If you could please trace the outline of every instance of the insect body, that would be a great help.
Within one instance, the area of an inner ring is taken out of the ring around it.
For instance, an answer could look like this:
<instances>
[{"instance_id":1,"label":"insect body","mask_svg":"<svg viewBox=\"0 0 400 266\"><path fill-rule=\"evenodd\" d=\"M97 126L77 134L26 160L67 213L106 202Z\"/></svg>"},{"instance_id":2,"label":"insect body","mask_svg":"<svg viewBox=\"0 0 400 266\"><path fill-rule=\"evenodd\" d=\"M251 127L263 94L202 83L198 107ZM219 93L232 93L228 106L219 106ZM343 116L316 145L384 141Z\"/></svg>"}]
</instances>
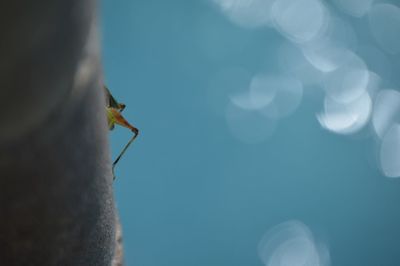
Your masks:
<instances>
[{"instance_id":1,"label":"insect body","mask_svg":"<svg viewBox=\"0 0 400 266\"><path fill-rule=\"evenodd\" d=\"M114 169L116 165L126 151L130 145L136 138L139 132L138 129L133 126L123 117L121 113L125 109L125 104L117 102L110 92L106 86L104 86L105 93L106 97L106 110L109 129L113 130L116 124L122 126L131 130L134 134L129 142L125 146L113 163L112 168L114 178L115 180Z\"/></svg>"}]
</instances>

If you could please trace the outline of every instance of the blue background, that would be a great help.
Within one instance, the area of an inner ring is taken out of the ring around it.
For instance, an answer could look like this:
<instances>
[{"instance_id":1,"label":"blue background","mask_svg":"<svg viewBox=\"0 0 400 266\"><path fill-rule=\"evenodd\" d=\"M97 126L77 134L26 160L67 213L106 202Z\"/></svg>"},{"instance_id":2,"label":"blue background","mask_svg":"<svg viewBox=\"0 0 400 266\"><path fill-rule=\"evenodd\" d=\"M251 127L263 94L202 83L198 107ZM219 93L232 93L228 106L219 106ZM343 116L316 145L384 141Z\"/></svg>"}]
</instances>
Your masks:
<instances>
[{"instance_id":1,"label":"blue background","mask_svg":"<svg viewBox=\"0 0 400 266\"><path fill-rule=\"evenodd\" d=\"M298 110L290 117L280 120L274 134L268 140L255 144L248 144L240 141L231 134L224 118L214 112L209 99L209 84L216 72L227 67L243 67L251 73L276 68L276 47L285 40L275 31L268 29L249 30L236 26L206 1L163 0L102 0L100 13L105 80L117 99L127 104L124 114L141 131L140 136L120 162L116 170L115 194L123 226L126 264L144 266L239 266L262 265L257 253L257 245L261 237L270 227L290 219L300 219L328 244L333 265L400 265L400 184L398 180L383 178L376 161L376 147L368 133L351 136L334 135L320 127L315 115L322 107L321 95L315 94L305 96ZM110 136L114 157L130 137L130 131L116 128Z\"/></svg>"}]
</instances>

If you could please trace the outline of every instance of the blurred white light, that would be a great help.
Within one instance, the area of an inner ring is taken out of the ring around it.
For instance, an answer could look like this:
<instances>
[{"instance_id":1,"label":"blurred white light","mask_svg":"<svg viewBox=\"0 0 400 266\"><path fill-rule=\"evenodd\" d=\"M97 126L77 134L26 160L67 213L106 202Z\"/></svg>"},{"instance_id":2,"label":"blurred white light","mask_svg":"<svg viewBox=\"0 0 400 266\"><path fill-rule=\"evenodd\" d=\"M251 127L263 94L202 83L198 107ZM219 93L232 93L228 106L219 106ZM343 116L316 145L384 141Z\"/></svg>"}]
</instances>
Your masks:
<instances>
[{"instance_id":1,"label":"blurred white light","mask_svg":"<svg viewBox=\"0 0 400 266\"><path fill-rule=\"evenodd\" d=\"M231 67L222 70L217 73L212 79L209 84L208 89L208 100L210 105L215 112L223 117L225 116L226 107L228 103L232 100L229 96L238 95L248 92L249 85L252 77L250 73L244 69L239 67Z\"/></svg>"},{"instance_id":2,"label":"blurred white light","mask_svg":"<svg viewBox=\"0 0 400 266\"><path fill-rule=\"evenodd\" d=\"M383 173L388 177L396 178L400 177L400 124L393 124L387 133L383 138L381 146L380 155L380 160Z\"/></svg>"},{"instance_id":3,"label":"blurred white light","mask_svg":"<svg viewBox=\"0 0 400 266\"><path fill-rule=\"evenodd\" d=\"M273 76L266 76L262 79L266 87L275 90L275 96L273 99L273 101L264 108L259 111L266 116L272 118L280 118L288 116L294 112L299 106L301 102L303 95L303 86L301 82L293 77L281 75L282 76L277 75Z\"/></svg>"},{"instance_id":4,"label":"blurred white light","mask_svg":"<svg viewBox=\"0 0 400 266\"><path fill-rule=\"evenodd\" d=\"M226 111L226 120L229 128L233 136L239 140L246 143L253 144L262 142L268 139L274 133L276 126L276 121L272 119L268 119L256 111L248 110L243 109L232 104L228 104Z\"/></svg>"},{"instance_id":5,"label":"blurred white light","mask_svg":"<svg viewBox=\"0 0 400 266\"><path fill-rule=\"evenodd\" d=\"M276 93L277 87L273 86L272 86L270 77L266 75L262 75L261 74L254 76L251 82L250 87L250 94L252 99L256 102L260 101L264 103L263 107L267 106L270 103L274 100Z\"/></svg>"},{"instance_id":6,"label":"blurred white light","mask_svg":"<svg viewBox=\"0 0 400 266\"><path fill-rule=\"evenodd\" d=\"M323 72L330 72L344 64L351 53L351 51L357 47L357 40L356 35L351 25L340 19L331 17L327 28L322 35L310 42L302 46L302 51L306 59L316 68Z\"/></svg>"},{"instance_id":7,"label":"blurred white light","mask_svg":"<svg viewBox=\"0 0 400 266\"><path fill-rule=\"evenodd\" d=\"M264 105L262 101L257 101L259 102L253 101L254 100L250 97L250 93L248 91L244 92L234 93L233 95L229 95L229 97L232 103L238 107L248 110L256 110L263 107Z\"/></svg>"},{"instance_id":8,"label":"blurred white light","mask_svg":"<svg viewBox=\"0 0 400 266\"><path fill-rule=\"evenodd\" d=\"M340 7L343 11L350 15L357 17L361 17L368 13L368 12L371 7L371 4L375 1L373 0L334 0L335 4Z\"/></svg>"},{"instance_id":9,"label":"blurred white light","mask_svg":"<svg viewBox=\"0 0 400 266\"><path fill-rule=\"evenodd\" d=\"M362 129L368 122L371 114L372 108L372 101L368 93L366 93L358 99L353 102L347 104L339 103L335 101L329 97L326 97L324 103L324 111L320 114L317 115L317 118L323 128L341 134L351 134L356 132Z\"/></svg>"},{"instance_id":10,"label":"blurred white light","mask_svg":"<svg viewBox=\"0 0 400 266\"><path fill-rule=\"evenodd\" d=\"M360 97L366 90L368 85L369 79L369 72L365 64L361 58L354 54L349 54L345 64L338 68L334 71L327 74L324 80L324 88L327 94L336 101L339 102L348 103L353 101Z\"/></svg>"},{"instance_id":11,"label":"blurred white light","mask_svg":"<svg viewBox=\"0 0 400 266\"><path fill-rule=\"evenodd\" d=\"M320 242L319 242L317 246L318 254L319 254L320 264L318 265L323 266L330 266L331 264L331 260L329 248L326 243Z\"/></svg>"},{"instance_id":12,"label":"blurred white light","mask_svg":"<svg viewBox=\"0 0 400 266\"><path fill-rule=\"evenodd\" d=\"M302 49L304 55L311 64L318 69L323 72L330 72L334 70L344 62L349 54L349 50L336 46L332 43L326 42L328 43L321 42L315 44L311 47L309 46Z\"/></svg>"},{"instance_id":13,"label":"blurred white light","mask_svg":"<svg viewBox=\"0 0 400 266\"><path fill-rule=\"evenodd\" d=\"M329 256L327 256L327 249L323 249L323 254L320 254L320 250L315 242L311 231L302 223L298 221L288 221L272 228L262 238L258 246L258 254L264 265L271 266L324 266L329 265Z\"/></svg>"},{"instance_id":14,"label":"blurred white light","mask_svg":"<svg viewBox=\"0 0 400 266\"><path fill-rule=\"evenodd\" d=\"M357 52L363 59L370 70L375 72L385 79L390 80L392 77L392 72L393 72L391 63L387 56L384 54L382 50L374 46L370 45L364 45L360 47L359 48Z\"/></svg>"},{"instance_id":15,"label":"blurred white light","mask_svg":"<svg viewBox=\"0 0 400 266\"><path fill-rule=\"evenodd\" d=\"M385 135L390 127L395 123L400 122L400 92L393 90L381 90L377 95L374 104L374 109L372 119L373 126L377 135L381 138Z\"/></svg>"},{"instance_id":16,"label":"blurred white light","mask_svg":"<svg viewBox=\"0 0 400 266\"><path fill-rule=\"evenodd\" d=\"M276 87L272 86L269 82L269 77L262 75L257 75L253 77L249 86L249 90L244 92L236 93L230 96L231 101L237 106L244 109L253 110L257 110L265 107L272 102L275 96L276 91Z\"/></svg>"},{"instance_id":17,"label":"blurred white light","mask_svg":"<svg viewBox=\"0 0 400 266\"><path fill-rule=\"evenodd\" d=\"M371 9L369 15L370 28L374 37L381 47L387 52L392 54L396 54L400 52L400 8L390 4L375 4Z\"/></svg>"},{"instance_id":18,"label":"blurred white light","mask_svg":"<svg viewBox=\"0 0 400 266\"><path fill-rule=\"evenodd\" d=\"M369 79L367 89L368 94L369 94L372 99L378 94L380 89L381 89L382 83L382 78L374 72L369 71Z\"/></svg>"},{"instance_id":19,"label":"blurred white light","mask_svg":"<svg viewBox=\"0 0 400 266\"><path fill-rule=\"evenodd\" d=\"M278 49L279 68L281 72L294 77L301 81L305 85L320 85L322 80L323 74L310 63L304 56L301 50L296 46L290 43L286 42Z\"/></svg>"},{"instance_id":20,"label":"blurred white light","mask_svg":"<svg viewBox=\"0 0 400 266\"><path fill-rule=\"evenodd\" d=\"M270 12L272 4L276 0L213 0L230 19L233 22L243 27L248 28L254 28L271 24L270 23Z\"/></svg>"},{"instance_id":21,"label":"blurred white light","mask_svg":"<svg viewBox=\"0 0 400 266\"><path fill-rule=\"evenodd\" d=\"M329 15L324 5L318 0L277 0L272 7L272 11L271 12L273 21L277 30L282 34L293 42L300 43L308 42L320 34L324 29L326 25L328 16Z\"/></svg>"},{"instance_id":22,"label":"blurred white light","mask_svg":"<svg viewBox=\"0 0 400 266\"><path fill-rule=\"evenodd\" d=\"M276 251L272 256L267 265L273 266L277 265L282 266L294 266L315 265L319 265L318 258L315 248L312 242L308 238L304 237L296 237L287 241L279 246Z\"/></svg>"}]
</instances>

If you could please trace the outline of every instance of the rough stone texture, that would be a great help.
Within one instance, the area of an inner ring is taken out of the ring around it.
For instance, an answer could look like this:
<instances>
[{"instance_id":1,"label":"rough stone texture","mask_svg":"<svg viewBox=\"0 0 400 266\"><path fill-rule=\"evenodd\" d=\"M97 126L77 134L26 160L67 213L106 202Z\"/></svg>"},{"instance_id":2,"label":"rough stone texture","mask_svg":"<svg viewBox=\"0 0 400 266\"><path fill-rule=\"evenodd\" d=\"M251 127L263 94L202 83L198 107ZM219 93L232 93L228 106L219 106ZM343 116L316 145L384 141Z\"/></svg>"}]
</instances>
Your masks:
<instances>
[{"instance_id":1,"label":"rough stone texture","mask_svg":"<svg viewBox=\"0 0 400 266\"><path fill-rule=\"evenodd\" d=\"M121 224L119 221L118 217L117 216L115 240L116 244L114 256L112 263L113 266L122 266L124 265L123 254L123 245L122 228Z\"/></svg>"},{"instance_id":2,"label":"rough stone texture","mask_svg":"<svg viewBox=\"0 0 400 266\"><path fill-rule=\"evenodd\" d=\"M0 144L0 265L97 265L111 265L115 246L115 216L111 172L107 138L108 130L106 125L100 77L99 57L96 36L95 0L54 0L32 1L0 1L0 31L2 35L0 43L0 93L2 101Z\"/></svg>"}]
</instances>

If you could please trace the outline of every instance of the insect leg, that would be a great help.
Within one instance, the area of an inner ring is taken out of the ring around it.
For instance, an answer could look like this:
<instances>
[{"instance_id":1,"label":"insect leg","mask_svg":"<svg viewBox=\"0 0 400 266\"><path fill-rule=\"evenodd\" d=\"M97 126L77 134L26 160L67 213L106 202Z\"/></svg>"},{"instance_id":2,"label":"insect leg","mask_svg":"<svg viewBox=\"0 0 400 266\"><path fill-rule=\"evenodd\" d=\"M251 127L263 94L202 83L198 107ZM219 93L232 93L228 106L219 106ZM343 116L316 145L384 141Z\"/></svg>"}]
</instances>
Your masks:
<instances>
[{"instance_id":1,"label":"insect leg","mask_svg":"<svg viewBox=\"0 0 400 266\"><path fill-rule=\"evenodd\" d=\"M116 165L128 148L131 144L136 138L138 135L138 131L134 131L133 130L134 134L131 139L125 146L121 152L113 163L112 168L113 176L114 181L115 179L116 178L114 173L114 169Z\"/></svg>"}]
</instances>

